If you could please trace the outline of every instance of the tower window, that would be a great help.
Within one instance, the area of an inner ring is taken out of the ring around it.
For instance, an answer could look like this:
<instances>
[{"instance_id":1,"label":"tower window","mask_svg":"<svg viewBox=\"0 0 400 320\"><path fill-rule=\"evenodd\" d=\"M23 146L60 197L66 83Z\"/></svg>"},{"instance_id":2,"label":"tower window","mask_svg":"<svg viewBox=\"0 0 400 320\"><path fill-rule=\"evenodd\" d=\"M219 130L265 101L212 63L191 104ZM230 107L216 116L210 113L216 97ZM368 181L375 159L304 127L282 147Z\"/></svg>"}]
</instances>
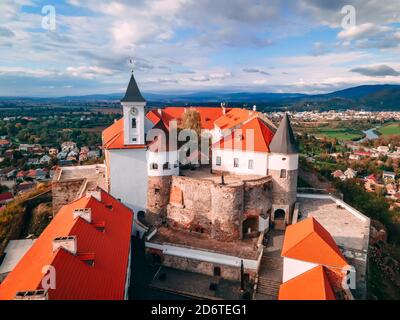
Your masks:
<instances>
[{"instance_id":1,"label":"tower window","mask_svg":"<svg viewBox=\"0 0 400 320\"><path fill-rule=\"evenodd\" d=\"M254 160L250 159L248 162L248 169L252 170L253 168L254 170Z\"/></svg>"},{"instance_id":2,"label":"tower window","mask_svg":"<svg viewBox=\"0 0 400 320\"><path fill-rule=\"evenodd\" d=\"M137 125L136 120L136 118L132 118L132 129L136 129Z\"/></svg>"},{"instance_id":3,"label":"tower window","mask_svg":"<svg viewBox=\"0 0 400 320\"><path fill-rule=\"evenodd\" d=\"M158 170L158 164L156 163L151 163L150 165L150 169L153 170Z\"/></svg>"},{"instance_id":4,"label":"tower window","mask_svg":"<svg viewBox=\"0 0 400 320\"><path fill-rule=\"evenodd\" d=\"M216 164L217 166L221 166L221 158L222 157L218 156L216 158Z\"/></svg>"},{"instance_id":5,"label":"tower window","mask_svg":"<svg viewBox=\"0 0 400 320\"><path fill-rule=\"evenodd\" d=\"M234 158L234 167L237 168L239 167L239 159L238 158Z\"/></svg>"},{"instance_id":6,"label":"tower window","mask_svg":"<svg viewBox=\"0 0 400 320\"><path fill-rule=\"evenodd\" d=\"M286 169L282 169L280 173L280 178L286 178L287 177L287 173Z\"/></svg>"}]
</instances>

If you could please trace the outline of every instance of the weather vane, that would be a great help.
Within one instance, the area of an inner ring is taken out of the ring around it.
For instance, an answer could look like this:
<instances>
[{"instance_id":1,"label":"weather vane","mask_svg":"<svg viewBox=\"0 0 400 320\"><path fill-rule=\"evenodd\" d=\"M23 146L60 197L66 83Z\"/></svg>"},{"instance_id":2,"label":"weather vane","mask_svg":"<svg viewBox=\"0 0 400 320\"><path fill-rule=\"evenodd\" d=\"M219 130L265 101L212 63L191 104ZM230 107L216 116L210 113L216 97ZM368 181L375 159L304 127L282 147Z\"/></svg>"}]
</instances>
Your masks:
<instances>
[{"instance_id":1,"label":"weather vane","mask_svg":"<svg viewBox=\"0 0 400 320\"><path fill-rule=\"evenodd\" d=\"M131 66L131 70L132 74L134 73L135 61L134 59L130 58L130 62L129 60Z\"/></svg>"}]
</instances>

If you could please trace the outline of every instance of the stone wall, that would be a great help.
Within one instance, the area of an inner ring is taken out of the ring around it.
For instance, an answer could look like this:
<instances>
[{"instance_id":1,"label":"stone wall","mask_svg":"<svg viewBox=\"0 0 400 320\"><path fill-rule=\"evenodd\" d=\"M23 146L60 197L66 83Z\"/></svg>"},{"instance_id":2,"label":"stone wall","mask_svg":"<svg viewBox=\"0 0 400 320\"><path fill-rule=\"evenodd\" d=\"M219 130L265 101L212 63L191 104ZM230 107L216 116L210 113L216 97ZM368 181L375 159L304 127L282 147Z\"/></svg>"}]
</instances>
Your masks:
<instances>
[{"instance_id":1,"label":"stone wall","mask_svg":"<svg viewBox=\"0 0 400 320\"><path fill-rule=\"evenodd\" d=\"M211 181L174 176L172 178L170 191L169 204L167 208L167 223L169 227L203 233L208 235L212 238L222 241L231 241L243 238L243 221L249 218L257 218L256 223L260 214L267 215L271 208L271 179L268 177L226 185L222 185Z\"/></svg>"},{"instance_id":2,"label":"stone wall","mask_svg":"<svg viewBox=\"0 0 400 320\"><path fill-rule=\"evenodd\" d=\"M74 180L71 180L55 182L52 183L52 189L53 215L55 216L63 205L65 205L77 199L80 190L82 186L85 182L85 179L78 179Z\"/></svg>"},{"instance_id":3,"label":"stone wall","mask_svg":"<svg viewBox=\"0 0 400 320\"><path fill-rule=\"evenodd\" d=\"M219 267L220 269L220 277L225 279L232 280L240 281L241 273L241 268L219 264L180 257L173 256L167 255L163 255L163 265L169 267L191 272L214 276L214 268ZM256 270L251 270L245 269L244 272L248 274L251 281L254 281L256 274Z\"/></svg>"},{"instance_id":4,"label":"stone wall","mask_svg":"<svg viewBox=\"0 0 400 320\"><path fill-rule=\"evenodd\" d=\"M272 179L272 200L273 204L281 205L288 205L292 206L296 202L297 192L297 184L298 172L297 170L287 171L287 178L280 178L281 171L277 170L269 170L269 174L271 175Z\"/></svg>"},{"instance_id":5,"label":"stone wall","mask_svg":"<svg viewBox=\"0 0 400 320\"><path fill-rule=\"evenodd\" d=\"M146 221L155 226L159 225L166 221L166 216L167 206L169 202L171 187L171 176L163 176L159 177L153 176L148 176L147 200L147 204Z\"/></svg>"}]
</instances>

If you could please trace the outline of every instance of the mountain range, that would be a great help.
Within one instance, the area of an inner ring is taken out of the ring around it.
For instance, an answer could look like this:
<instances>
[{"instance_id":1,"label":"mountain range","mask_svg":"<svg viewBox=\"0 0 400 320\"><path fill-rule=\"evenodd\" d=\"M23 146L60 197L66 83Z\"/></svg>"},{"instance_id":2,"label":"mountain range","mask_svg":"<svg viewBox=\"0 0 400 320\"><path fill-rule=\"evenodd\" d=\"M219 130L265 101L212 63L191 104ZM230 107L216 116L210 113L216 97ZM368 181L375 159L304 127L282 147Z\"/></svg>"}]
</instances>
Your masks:
<instances>
[{"instance_id":1,"label":"mountain range","mask_svg":"<svg viewBox=\"0 0 400 320\"><path fill-rule=\"evenodd\" d=\"M331 109L354 108L361 108L373 110L400 110L400 85L383 84L385 85L363 85L349 88L331 93L314 95L298 93L243 92L221 92L217 91L197 92L182 94L178 94L168 93L164 94L152 93L142 93L150 106L203 104L204 105L218 105L223 101L233 106L238 105L246 105L251 106L255 104L262 109L278 108L293 109ZM107 103L118 102L122 97L124 93L115 93L111 94L100 94L80 96L70 96L54 98L0 97L0 102L3 106L9 104L50 103L74 104L85 103Z\"/></svg>"}]
</instances>

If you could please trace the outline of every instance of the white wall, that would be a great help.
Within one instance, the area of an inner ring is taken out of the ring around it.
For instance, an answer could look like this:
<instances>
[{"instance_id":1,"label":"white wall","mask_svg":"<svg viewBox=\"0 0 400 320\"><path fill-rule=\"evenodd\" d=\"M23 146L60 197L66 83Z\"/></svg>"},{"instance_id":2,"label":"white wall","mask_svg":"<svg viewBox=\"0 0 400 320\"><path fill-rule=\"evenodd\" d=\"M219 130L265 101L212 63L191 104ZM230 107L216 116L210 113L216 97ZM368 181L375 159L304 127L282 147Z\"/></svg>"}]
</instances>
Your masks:
<instances>
[{"instance_id":1,"label":"white wall","mask_svg":"<svg viewBox=\"0 0 400 320\"><path fill-rule=\"evenodd\" d=\"M260 254L259 259L255 260L246 259L242 259L238 257L211 252L170 245L163 245L155 243L148 242L144 243L147 248L151 248L160 250L166 255L174 256L208 262L220 264L230 266L237 267L241 267L241 261L243 261L244 268L254 270L258 270L262 255L262 251Z\"/></svg>"},{"instance_id":2,"label":"white wall","mask_svg":"<svg viewBox=\"0 0 400 320\"><path fill-rule=\"evenodd\" d=\"M288 155L282 154L281 154L272 153L268 154L268 169L275 170L280 170L284 169L289 170L297 170L298 168L299 156L298 154L292 154Z\"/></svg>"},{"instance_id":3,"label":"white wall","mask_svg":"<svg viewBox=\"0 0 400 320\"><path fill-rule=\"evenodd\" d=\"M155 152L147 151L148 161L147 159L148 165L147 167L148 171L148 176L164 176L179 175L179 163L177 167L176 166L178 159L178 151L162 152ZM170 169L163 169L163 164L169 161ZM153 162L158 164L158 169L153 169L152 166Z\"/></svg>"},{"instance_id":4,"label":"white wall","mask_svg":"<svg viewBox=\"0 0 400 320\"><path fill-rule=\"evenodd\" d=\"M124 127L124 145L141 144L145 144L145 137L144 133L145 129L145 103L143 102L133 103L135 102L122 102L123 109ZM136 129L132 129L131 124L131 120L133 116L131 115L130 111L133 107L137 109L138 113L135 117L136 119ZM137 141L135 142L132 141L132 137L134 134L137 138Z\"/></svg>"},{"instance_id":5,"label":"white wall","mask_svg":"<svg viewBox=\"0 0 400 320\"><path fill-rule=\"evenodd\" d=\"M290 258L284 257L283 272L283 283L286 282L291 279L296 277L301 274L319 265L313 263L302 261Z\"/></svg>"},{"instance_id":6,"label":"white wall","mask_svg":"<svg viewBox=\"0 0 400 320\"><path fill-rule=\"evenodd\" d=\"M148 179L147 170L146 149L122 149L118 150L109 150L110 180L110 191L111 195L120 200L137 214L138 211L145 211L147 203L147 191Z\"/></svg>"},{"instance_id":7,"label":"white wall","mask_svg":"<svg viewBox=\"0 0 400 320\"><path fill-rule=\"evenodd\" d=\"M213 148L212 153L212 166L213 170L224 171L239 174L244 174L267 175L267 153L255 152L249 152L237 150L228 150ZM234 158L239 158L239 167L237 168L234 167ZM248 168L249 161L250 159L254 161L254 166L252 170ZM216 159L219 155L221 158L221 166L216 166Z\"/></svg>"}]
</instances>

